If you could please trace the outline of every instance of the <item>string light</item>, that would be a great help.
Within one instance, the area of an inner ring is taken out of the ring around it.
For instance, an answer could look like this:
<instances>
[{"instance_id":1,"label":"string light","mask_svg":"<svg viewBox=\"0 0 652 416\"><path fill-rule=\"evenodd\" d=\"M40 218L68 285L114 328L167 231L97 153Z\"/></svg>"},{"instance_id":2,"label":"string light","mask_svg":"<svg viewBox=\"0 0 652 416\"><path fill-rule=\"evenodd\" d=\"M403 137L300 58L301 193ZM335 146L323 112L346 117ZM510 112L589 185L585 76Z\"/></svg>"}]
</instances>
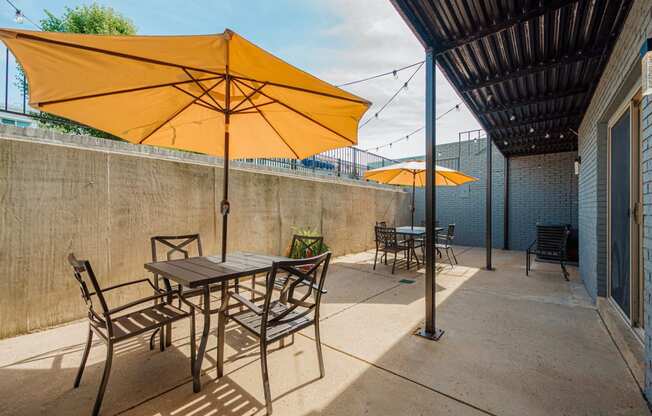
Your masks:
<instances>
[{"instance_id":1,"label":"string light","mask_svg":"<svg viewBox=\"0 0 652 416\"><path fill-rule=\"evenodd\" d=\"M33 21L27 16L18 8L15 6L11 0L5 0L14 10L15 12L14 21L19 24L21 24L26 20L40 30L43 30L41 26L37 24Z\"/></svg>"},{"instance_id":2,"label":"string light","mask_svg":"<svg viewBox=\"0 0 652 416\"><path fill-rule=\"evenodd\" d=\"M409 69L418 65L422 65L425 61L420 61L415 63L383 73L367 77L362 79L335 85L338 87L342 87L364 82L386 76L391 75L396 79L398 78L398 73L404 70Z\"/></svg>"},{"instance_id":3,"label":"string light","mask_svg":"<svg viewBox=\"0 0 652 416\"><path fill-rule=\"evenodd\" d=\"M393 143L394 144L401 141L408 141L411 136L425 129L425 125L419 128L406 135L379 146L374 147L376 152L383 148L387 147L391 148ZM437 116L435 120L439 120L446 115L455 110L459 111L461 103L457 103L457 104L438 116ZM369 151L373 148L370 148L366 151Z\"/></svg>"},{"instance_id":4,"label":"string light","mask_svg":"<svg viewBox=\"0 0 652 416\"><path fill-rule=\"evenodd\" d=\"M374 115L374 117L367 118L367 120L360 124L359 129L360 129L367 125L370 121L374 119L378 119L379 114L395 99L402 90L407 90L409 82L411 81L416 74L421 68L425 62L422 61L416 69L404 84L392 95Z\"/></svg>"}]
</instances>

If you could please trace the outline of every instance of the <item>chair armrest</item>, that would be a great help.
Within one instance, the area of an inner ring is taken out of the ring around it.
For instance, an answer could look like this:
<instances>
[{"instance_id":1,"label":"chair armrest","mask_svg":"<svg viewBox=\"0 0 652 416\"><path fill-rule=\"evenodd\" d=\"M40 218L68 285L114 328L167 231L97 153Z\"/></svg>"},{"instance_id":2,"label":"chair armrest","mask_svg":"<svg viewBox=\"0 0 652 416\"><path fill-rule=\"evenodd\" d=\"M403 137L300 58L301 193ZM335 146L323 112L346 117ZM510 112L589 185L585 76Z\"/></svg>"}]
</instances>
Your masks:
<instances>
[{"instance_id":1,"label":"chair armrest","mask_svg":"<svg viewBox=\"0 0 652 416\"><path fill-rule=\"evenodd\" d=\"M146 302L156 300L161 298L170 296L171 295L178 294L178 290L173 292L169 292L161 293L144 298L136 300L126 304L109 310L105 315L111 315L117 313Z\"/></svg>"},{"instance_id":2,"label":"chair armrest","mask_svg":"<svg viewBox=\"0 0 652 416\"><path fill-rule=\"evenodd\" d=\"M532 248L537 242L536 238L530 245L527 249L527 251L530 251Z\"/></svg>"},{"instance_id":3,"label":"chair armrest","mask_svg":"<svg viewBox=\"0 0 652 416\"><path fill-rule=\"evenodd\" d=\"M235 299L252 311L258 315L262 315L264 310L252 302L236 293L232 292L229 292L229 297Z\"/></svg>"},{"instance_id":4,"label":"chair armrest","mask_svg":"<svg viewBox=\"0 0 652 416\"><path fill-rule=\"evenodd\" d=\"M107 292L116 289L128 286L145 282L149 283L150 286L156 291L160 292L160 289L157 290L153 283L147 278L143 278L138 280L122 283L111 286L104 288L101 289L102 292ZM90 296L94 295L97 293L93 292L92 292L88 295Z\"/></svg>"},{"instance_id":5,"label":"chair armrest","mask_svg":"<svg viewBox=\"0 0 652 416\"><path fill-rule=\"evenodd\" d=\"M314 290L319 291L323 294L327 294L327 290L326 289L322 289L320 290L318 286L312 283L302 282L301 281L300 285L307 286L311 286ZM289 275L288 278L288 280L298 280L297 277L293 275Z\"/></svg>"}]
</instances>

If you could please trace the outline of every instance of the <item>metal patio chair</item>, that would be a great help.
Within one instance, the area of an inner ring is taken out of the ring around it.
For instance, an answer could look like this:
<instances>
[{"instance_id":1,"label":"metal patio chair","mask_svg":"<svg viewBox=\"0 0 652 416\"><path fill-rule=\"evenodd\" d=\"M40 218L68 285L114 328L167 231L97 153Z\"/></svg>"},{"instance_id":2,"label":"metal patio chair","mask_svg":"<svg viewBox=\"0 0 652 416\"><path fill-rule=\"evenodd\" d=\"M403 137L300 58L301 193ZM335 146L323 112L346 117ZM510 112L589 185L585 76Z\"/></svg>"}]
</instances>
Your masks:
<instances>
[{"instance_id":1,"label":"metal patio chair","mask_svg":"<svg viewBox=\"0 0 652 416\"><path fill-rule=\"evenodd\" d=\"M537 238L528 248L526 252L526 277L531 269L531 261L530 256L534 254L543 260L559 262L564 277L568 282L568 273L564 263L567 261L567 244L570 233L569 227L564 225L551 225L537 224L536 227Z\"/></svg>"},{"instance_id":2,"label":"metal patio chair","mask_svg":"<svg viewBox=\"0 0 652 416\"><path fill-rule=\"evenodd\" d=\"M267 277L265 298L263 304L259 306L234 292L229 291L221 309L222 317L219 322L223 329L228 319L232 319L259 340L263 384L267 414L272 415L272 404L267 363L268 345L311 326L315 327L315 338L321 379L325 375L320 336L319 322L321 297L325 293L324 284L332 254L328 252L311 258L274 262L271 271ZM281 273L288 276L277 299L272 299L276 280ZM228 303L232 298L245 307L244 311L233 314L227 313L229 309Z\"/></svg>"},{"instance_id":3,"label":"metal patio chair","mask_svg":"<svg viewBox=\"0 0 652 416\"><path fill-rule=\"evenodd\" d=\"M164 327L176 321L186 318L191 318L190 331L191 361L190 369L191 375L195 360L195 347L194 334L195 322L194 307L187 312L166 302L173 296L179 296L179 291L159 291L149 279L142 279L101 288L89 262L85 260L79 260L71 253L67 258L73 269L75 278L80 287L82 297L88 309L88 315L89 327L87 340L80 365L74 383L75 388L79 387L92 342L94 333L107 345L107 355L100 385L92 413L94 416L99 414L103 398L108 382L113 356L114 345L153 330L160 330L160 350L164 351L165 347L164 336ZM117 307L109 308L104 294L113 290L147 282L155 290L155 294ZM142 307L147 302L163 301L150 306ZM95 304L94 299L99 306Z\"/></svg>"},{"instance_id":4,"label":"metal patio chair","mask_svg":"<svg viewBox=\"0 0 652 416\"><path fill-rule=\"evenodd\" d=\"M436 241L435 248L441 258L442 252L446 253L448 260L452 267L454 267L454 264L458 264L452 245L454 238L455 228L455 224L449 224L447 228L447 233L443 236L439 234L436 237Z\"/></svg>"},{"instance_id":5,"label":"metal patio chair","mask_svg":"<svg viewBox=\"0 0 652 416\"><path fill-rule=\"evenodd\" d=\"M397 260L397 254L403 252L406 258L408 257L408 253L411 248L410 245L403 241L399 241L397 235L396 228L390 227L385 227L375 226L375 239L376 249L373 268L375 271L379 252L382 252L381 261L385 258L385 265L387 265L387 255L393 253L394 255L394 259L392 267L392 274L394 274Z\"/></svg>"}]
</instances>

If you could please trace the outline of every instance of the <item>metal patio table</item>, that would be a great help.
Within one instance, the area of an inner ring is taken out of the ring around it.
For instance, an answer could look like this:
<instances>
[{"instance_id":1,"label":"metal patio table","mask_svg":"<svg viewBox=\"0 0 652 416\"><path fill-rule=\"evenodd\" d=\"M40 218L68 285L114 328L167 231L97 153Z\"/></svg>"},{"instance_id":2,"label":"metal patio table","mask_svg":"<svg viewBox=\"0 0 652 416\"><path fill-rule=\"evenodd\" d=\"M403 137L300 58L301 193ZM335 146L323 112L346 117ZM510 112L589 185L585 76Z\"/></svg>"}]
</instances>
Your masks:
<instances>
[{"instance_id":1,"label":"metal patio table","mask_svg":"<svg viewBox=\"0 0 652 416\"><path fill-rule=\"evenodd\" d=\"M210 317L211 313L210 304L210 284L221 284L221 291L220 310L230 281L260 273L267 273L271 270L273 262L277 261L290 260L286 257L272 256L242 252L235 252L228 255L226 262L221 262L221 256L207 256L147 263L144 266L146 270L160 275L185 287L203 289L203 307L194 305L202 314L204 318L204 324L193 371L193 391L198 393L201 389L200 375L203 359L205 354L210 327ZM223 374L225 311L221 311L218 316L217 376L221 378Z\"/></svg>"},{"instance_id":2,"label":"metal patio table","mask_svg":"<svg viewBox=\"0 0 652 416\"><path fill-rule=\"evenodd\" d=\"M405 236L410 245L411 249L408 253L408 266L410 261L410 253L414 252L414 239L416 238L425 236L426 231L426 227L420 227L402 226L400 227L396 227L396 233ZM435 227L435 235L439 234L440 232L444 231L444 227ZM418 266L418 258L417 260L417 268Z\"/></svg>"}]
</instances>

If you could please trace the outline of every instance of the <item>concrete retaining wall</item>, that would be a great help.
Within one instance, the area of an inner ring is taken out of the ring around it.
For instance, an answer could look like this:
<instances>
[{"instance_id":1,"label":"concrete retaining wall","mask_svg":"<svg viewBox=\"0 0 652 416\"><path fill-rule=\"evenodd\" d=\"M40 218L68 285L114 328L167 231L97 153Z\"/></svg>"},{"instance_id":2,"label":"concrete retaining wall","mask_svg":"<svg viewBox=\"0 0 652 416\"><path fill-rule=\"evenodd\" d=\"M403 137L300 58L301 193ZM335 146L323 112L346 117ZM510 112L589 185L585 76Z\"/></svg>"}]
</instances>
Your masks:
<instances>
[{"instance_id":1,"label":"concrete retaining wall","mask_svg":"<svg viewBox=\"0 0 652 416\"><path fill-rule=\"evenodd\" d=\"M217 254L221 244L221 217L216 216L222 192L222 169L218 160L210 157L86 137L69 136L43 130L2 127L0 131L0 318L0 339L83 317L86 311L67 263L66 255L73 250L80 258L89 258L103 286L147 276L142 265L151 259L149 237L159 234L201 233L205 254ZM401 190L353 181L302 177L260 170L244 169L236 164L230 175L230 196L232 211L229 223L229 250L245 250L273 254L284 254L295 227L316 229L324 235L325 241L336 255L364 250L373 246L373 224L380 220L405 224L408 220L409 195ZM139 293L117 294L113 300L117 302L150 293L146 286Z\"/></svg>"}]
</instances>

